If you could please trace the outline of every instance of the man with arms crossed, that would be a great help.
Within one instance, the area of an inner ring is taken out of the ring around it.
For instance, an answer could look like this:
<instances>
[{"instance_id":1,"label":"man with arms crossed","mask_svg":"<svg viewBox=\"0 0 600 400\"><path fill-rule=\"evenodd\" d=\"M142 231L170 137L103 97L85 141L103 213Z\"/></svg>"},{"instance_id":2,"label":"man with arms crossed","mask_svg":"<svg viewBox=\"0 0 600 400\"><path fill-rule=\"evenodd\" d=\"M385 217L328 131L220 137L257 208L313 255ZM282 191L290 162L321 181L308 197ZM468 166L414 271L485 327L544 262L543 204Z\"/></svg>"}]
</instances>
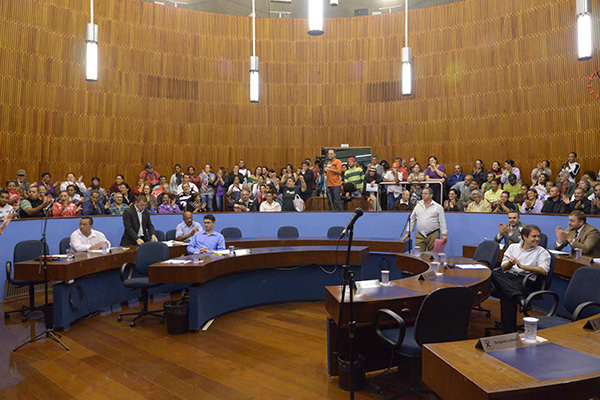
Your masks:
<instances>
[{"instance_id":1,"label":"man with arms crossed","mask_svg":"<svg viewBox=\"0 0 600 400\"><path fill-rule=\"evenodd\" d=\"M586 215L580 210L575 210L570 213L568 219L569 227L564 231L560 226L556 228L557 241L554 246L556 250L561 250L565 247L570 244L572 249L581 248L584 255L589 255L593 257L600 257L600 231L587 223Z\"/></svg>"},{"instance_id":2,"label":"man with arms crossed","mask_svg":"<svg viewBox=\"0 0 600 400\"><path fill-rule=\"evenodd\" d=\"M90 217L82 217L79 224L79 229L73 232L70 237L70 247L76 252L85 252L92 250L100 249L105 244L107 248L111 248L111 244L106 238L104 234L98 231L93 229L93 219Z\"/></svg>"},{"instance_id":3,"label":"man with arms crossed","mask_svg":"<svg viewBox=\"0 0 600 400\"><path fill-rule=\"evenodd\" d=\"M491 278L501 302L501 317L502 329L504 333L516 332L517 306L523 305L525 297L532 289L523 286L523 280L525 275L532 273L545 276L549 272L551 257L549 252L539 245L540 239L540 229L535 225L527 225L521 230L522 242L511 244L505 252L500 268L493 270Z\"/></svg>"},{"instance_id":4,"label":"man with arms crossed","mask_svg":"<svg viewBox=\"0 0 600 400\"><path fill-rule=\"evenodd\" d=\"M423 188L422 197L423 199L417 203L412 213L409 227L406 233L401 239L402 243L409 237L411 229L416 227L417 231L415 245L419 247L421 251L430 251L434 249L435 240L440 238L440 233L444 243L447 243L447 229L444 211L443 207L439 204L433 201L433 190L429 187Z\"/></svg>"},{"instance_id":5,"label":"man with arms crossed","mask_svg":"<svg viewBox=\"0 0 600 400\"><path fill-rule=\"evenodd\" d=\"M226 250L225 241L223 235L214 231L215 221L215 217L210 214L204 215L204 231L200 231L194 234L187 249L188 253L192 254L203 253L208 253L220 250Z\"/></svg>"},{"instance_id":6,"label":"man with arms crossed","mask_svg":"<svg viewBox=\"0 0 600 400\"><path fill-rule=\"evenodd\" d=\"M193 213L189 211L183 212L183 222L177 225L176 230L176 241L182 241L189 242L191 237L197 232L204 231L200 223L193 220Z\"/></svg>"},{"instance_id":7,"label":"man with arms crossed","mask_svg":"<svg viewBox=\"0 0 600 400\"><path fill-rule=\"evenodd\" d=\"M334 149L329 149L328 154L328 161L324 170L326 173L327 192L329 199L330 210L334 210L334 205L336 211L342 211L341 198L341 182L342 164L340 160L336 158L336 153Z\"/></svg>"}]
</instances>

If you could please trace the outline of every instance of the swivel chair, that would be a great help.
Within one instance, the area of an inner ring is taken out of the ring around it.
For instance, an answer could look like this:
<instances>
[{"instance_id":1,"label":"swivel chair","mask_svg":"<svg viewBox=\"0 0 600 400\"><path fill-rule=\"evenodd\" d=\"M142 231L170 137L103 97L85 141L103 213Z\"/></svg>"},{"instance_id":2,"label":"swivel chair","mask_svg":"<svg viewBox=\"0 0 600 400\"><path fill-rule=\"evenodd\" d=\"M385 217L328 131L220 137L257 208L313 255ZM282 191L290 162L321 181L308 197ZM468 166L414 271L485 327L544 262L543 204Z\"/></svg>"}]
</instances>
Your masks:
<instances>
[{"instance_id":1,"label":"swivel chair","mask_svg":"<svg viewBox=\"0 0 600 400\"><path fill-rule=\"evenodd\" d=\"M478 245L478 246L473 257L473 259L485 265L492 270L496 268L499 251L499 244L492 240L486 240ZM491 315L491 310L483 308L480 303L473 307L473 310L485 312L488 319Z\"/></svg>"},{"instance_id":2,"label":"swivel chair","mask_svg":"<svg viewBox=\"0 0 600 400\"><path fill-rule=\"evenodd\" d=\"M240 229L236 227L226 227L221 230L221 234L223 235L225 239L233 239L242 238L242 233Z\"/></svg>"},{"instance_id":3,"label":"swivel chair","mask_svg":"<svg viewBox=\"0 0 600 400\"><path fill-rule=\"evenodd\" d=\"M299 236L299 232L297 228L293 226L283 226L278 229L277 237L281 239L292 238L298 238Z\"/></svg>"}]
</instances>

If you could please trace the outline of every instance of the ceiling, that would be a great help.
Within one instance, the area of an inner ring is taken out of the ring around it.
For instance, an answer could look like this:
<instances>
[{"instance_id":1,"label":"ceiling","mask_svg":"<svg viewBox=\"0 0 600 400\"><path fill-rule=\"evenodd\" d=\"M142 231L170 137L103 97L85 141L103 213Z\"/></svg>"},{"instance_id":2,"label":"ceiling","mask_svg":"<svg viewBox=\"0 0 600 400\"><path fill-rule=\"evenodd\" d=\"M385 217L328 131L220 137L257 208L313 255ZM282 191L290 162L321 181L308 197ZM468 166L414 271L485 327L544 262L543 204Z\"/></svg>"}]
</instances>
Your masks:
<instances>
[{"instance_id":1,"label":"ceiling","mask_svg":"<svg viewBox=\"0 0 600 400\"><path fill-rule=\"evenodd\" d=\"M251 12L251 0L142 0L154 3L163 3L167 6L175 6L180 8L240 16L248 16ZM393 7L391 12L404 10L406 0L339 0L339 5L335 7L328 6L329 0L322 0L326 6L324 12L325 18L348 17L355 17L355 10L367 8L369 14L376 12L390 12L390 10L380 8ZM256 0L256 17L289 18L308 18L308 0ZM408 0L410 9L427 8L464 0Z\"/></svg>"}]
</instances>

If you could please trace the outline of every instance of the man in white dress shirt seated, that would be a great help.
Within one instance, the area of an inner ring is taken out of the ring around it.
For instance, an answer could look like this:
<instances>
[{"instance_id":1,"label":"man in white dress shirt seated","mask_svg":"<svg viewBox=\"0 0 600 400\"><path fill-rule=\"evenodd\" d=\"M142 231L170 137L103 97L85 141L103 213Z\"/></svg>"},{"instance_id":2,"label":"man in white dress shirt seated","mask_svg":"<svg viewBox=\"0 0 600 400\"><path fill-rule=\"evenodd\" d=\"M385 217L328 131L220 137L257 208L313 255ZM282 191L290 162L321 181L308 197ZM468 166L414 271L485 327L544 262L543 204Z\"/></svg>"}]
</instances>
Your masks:
<instances>
[{"instance_id":1,"label":"man in white dress shirt seated","mask_svg":"<svg viewBox=\"0 0 600 400\"><path fill-rule=\"evenodd\" d=\"M176 241L182 241L189 242L192 236L197 232L204 230L202 226L199 222L194 221L192 212L188 211L183 213L183 222L177 225L176 230Z\"/></svg>"},{"instance_id":2,"label":"man in white dress shirt seated","mask_svg":"<svg viewBox=\"0 0 600 400\"><path fill-rule=\"evenodd\" d=\"M73 232L70 237L70 248L76 252L85 252L92 250L100 249L104 244L109 249L111 245L104 234L93 229L93 219L90 217L82 217L79 224L79 229Z\"/></svg>"}]
</instances>

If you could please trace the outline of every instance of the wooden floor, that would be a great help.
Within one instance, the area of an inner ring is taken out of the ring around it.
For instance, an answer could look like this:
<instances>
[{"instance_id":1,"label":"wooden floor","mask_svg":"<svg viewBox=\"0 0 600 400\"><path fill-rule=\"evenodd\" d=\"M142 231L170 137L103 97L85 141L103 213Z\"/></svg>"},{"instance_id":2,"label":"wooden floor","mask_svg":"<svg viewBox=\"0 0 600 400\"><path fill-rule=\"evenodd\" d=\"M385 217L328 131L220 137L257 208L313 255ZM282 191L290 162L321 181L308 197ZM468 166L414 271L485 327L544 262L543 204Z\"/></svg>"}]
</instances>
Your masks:
<instances>
[{"instance_id":1,"label":"wooden floor","mask_svg":"<svg viewBox=\"0 0 600 400\"><path fill-rule=\"evenodd\" d=\"M76 324L63 334L62 340L72 350L66 351L57 343L46 339L24 347L16 352L11 350L34 334L43 330L43 322L22 322L16 314L0 323L0 399L154 399L158 400L181 399L348 399L349 393L339 389L337 378L327 377L326 342L326 315L323 302L283 304L244 310L218 318L206 332L173 336L166 335L166 326L153 319L145 319L132 329L126 321L117 323L116 312L103 316L97 315ZM499 318L499 303L489 299L483 304L494 311L491 318L473 311L470 337L483 337L484 328ZM369 390L356 392L356 399L381 399ZM20 303L0 304L0 311L15 309ZM150 308L158 308L160 303L153 303Z\"/></svg>"}]
</instances>

